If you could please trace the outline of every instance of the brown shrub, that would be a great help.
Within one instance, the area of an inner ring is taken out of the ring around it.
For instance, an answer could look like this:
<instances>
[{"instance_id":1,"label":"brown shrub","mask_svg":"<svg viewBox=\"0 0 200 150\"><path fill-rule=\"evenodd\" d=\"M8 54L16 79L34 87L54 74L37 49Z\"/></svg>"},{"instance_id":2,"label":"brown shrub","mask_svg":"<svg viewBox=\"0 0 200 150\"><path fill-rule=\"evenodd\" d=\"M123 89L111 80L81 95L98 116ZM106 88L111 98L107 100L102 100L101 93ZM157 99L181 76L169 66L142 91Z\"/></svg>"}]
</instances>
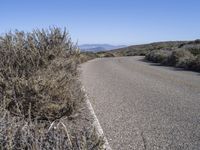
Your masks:
<instances>
[{"instance_id":1,"label":"brown shrub","mask_svg":"<svg viewBox=\"0 0 200 150\"><path fill-rule=\"evenodd\" d=\"M4 98L5 103L8 110L13 114L18 114L22 115L26 117L30 108L32 117L39 117L45 118L49 118L48 113L52 115L53 112L55 116L51 116L51 120L58 114L63 115L59 112L65 108L61 107L68 107L64 109L69 113L73 110L73 96L69 93L75 89L70 89L71 85L75 83L75 79L77 74L76 69L76 63L74 59L76 54L76 47L74 46L65 30L63 32L58 28L51 28L48 30L35 30L31 33L26 33L17 31L14 33L9 33L2 37L0 43L0 56L2 59L0 65L0 80L1 92ZM47 113L43 108L50 104L55 103L63 103L58 110L53 109L50 113L50 109L46 109ZM40 113L43 112L43 115Z\"/></svg>"},{"instance_id":2,"label":"brown shrub","mask_svg":"<svg viewBox=\"0 0 200 150\"><path fill-rule=\"evenodd\" d=\"M98 148L102 147L103 140L98 137L95 131L92 133L90 129L86 129L76 132L75 133L73 125L68 132L68 128L69 118L78 113L79 105L85 97L78 80L77 65L80 56L77 47L71 41L66 30L63 31L58 28L51 28L48 30L35 30L30 33L16 31L12 34L11 32L0 38L0 112L0 149L14 149L25 149L29 150L36 149L64 149L68 150L75 149L93 149L90 147Z\"/></svg>"}]
</instances>

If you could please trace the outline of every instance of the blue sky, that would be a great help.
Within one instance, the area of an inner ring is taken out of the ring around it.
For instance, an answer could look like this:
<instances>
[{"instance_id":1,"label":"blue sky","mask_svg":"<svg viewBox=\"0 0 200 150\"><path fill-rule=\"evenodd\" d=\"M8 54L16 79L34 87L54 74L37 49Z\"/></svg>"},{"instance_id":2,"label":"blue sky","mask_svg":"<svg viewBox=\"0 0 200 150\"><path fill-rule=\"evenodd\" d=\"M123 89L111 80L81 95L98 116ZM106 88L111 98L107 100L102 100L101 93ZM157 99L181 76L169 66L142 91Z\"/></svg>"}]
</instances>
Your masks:
<instances>
[{"instance_id":1,"label":"blue sky","mask_svg":"<svg viewBox=\"0 0 200 150\"><path fill-rule=\"evenodd\" d=\"M200 38L200 0L0 0L0 33L4 33L10 30L18 29L21 30L30 31L35 28L46 28L50 26L67 27L70 33L72 38L75 42L77 41L81 44L88 43L92 44L97 43L106 43L118 45L123 44L128 45L146 43L157 41L178 40L191 40Z\"/></svg>"}]
</instances>

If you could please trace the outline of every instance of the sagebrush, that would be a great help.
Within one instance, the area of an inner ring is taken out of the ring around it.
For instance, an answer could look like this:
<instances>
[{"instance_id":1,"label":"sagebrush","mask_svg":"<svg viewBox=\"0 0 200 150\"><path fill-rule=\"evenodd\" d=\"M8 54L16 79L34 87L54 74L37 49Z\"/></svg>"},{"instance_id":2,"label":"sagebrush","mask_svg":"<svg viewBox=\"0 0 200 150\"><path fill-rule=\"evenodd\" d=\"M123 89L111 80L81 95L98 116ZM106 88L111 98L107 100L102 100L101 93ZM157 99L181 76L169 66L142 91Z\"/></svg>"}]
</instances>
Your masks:
<instances>
[{"instance_id":1,"label":"sagebrush","mask_svg":"<svg viewBox=\"0 0 200 150\"><path fill-rule=\"evenodd\" d=\"M79 60L79 50L75 44L74 44L66 31L56 27L52 27L53 28L39 30L37 29L27 33L22 31L9 32L0 37L0 110L0 149L86 149L88 141L91 137L82 135L78 137L74 134L70 133L66 124L69 117L77 112L79 103L84 99L84 95L81 90L81 86L78 80L78 74L77 67ZM97 140L98 142L94 144L97 147L103 144ZM81 131L86 135L87 131Z\"/></svg>"}]
</instances>

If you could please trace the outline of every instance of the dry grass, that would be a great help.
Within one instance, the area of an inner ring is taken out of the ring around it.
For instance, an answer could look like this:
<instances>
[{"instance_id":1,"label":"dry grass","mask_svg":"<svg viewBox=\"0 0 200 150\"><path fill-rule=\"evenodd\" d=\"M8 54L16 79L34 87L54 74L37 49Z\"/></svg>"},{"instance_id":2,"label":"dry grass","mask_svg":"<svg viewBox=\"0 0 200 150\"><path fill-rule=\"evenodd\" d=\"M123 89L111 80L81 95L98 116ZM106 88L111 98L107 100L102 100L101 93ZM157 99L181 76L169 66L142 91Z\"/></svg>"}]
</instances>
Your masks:
<instances>
[{"instance_id":1,"label":"dry grass","mask_svg":"<svg viewBox=\"0 0 200 150\"><path fill-rule=\"evenodd\" d=\"M77 66L79 59L79 49L74 45L66 31L59 28L50 28L47 30L35 30L29 33L18 31L8 33L0 37L0 56L1 60L0 65L0 143L0 149L50 149L87 149L86 146L95 146L97 150L102 144L99 139L91 143L93 138L92 135L84 135L87 133L92 131L90 130L86 130L78 137L76 133L72 133L73 127L69 130L66 124L69 120L70 116L77 112L79 105L84 98L83 94L81 90L81 86L78 80ZM95 131L91 133L95 135ZM91 144L87 144L89 140Z\"/></svg>"},{"instance_id":2,"label":"dry grass","mask_svg":"<svg viewBox=\"0 0 200 150\"><path fill-rule=\"evenodd\" d=\"M66 116L58 120L52 122L36 121L38 120L32 121L26 121L19 117L11 117L9 112L7 110L2 117L1 115L0 126L0 149L5 150L20 150L24 149L31 150L39 150L43 149L48 150L92 150L94 149L99 150L103 149L103 137L99 137L96 133L95 128L91 127L80 131L76 131L76 129L72 129L69 124Z\"/></svg>"}]
</instances>

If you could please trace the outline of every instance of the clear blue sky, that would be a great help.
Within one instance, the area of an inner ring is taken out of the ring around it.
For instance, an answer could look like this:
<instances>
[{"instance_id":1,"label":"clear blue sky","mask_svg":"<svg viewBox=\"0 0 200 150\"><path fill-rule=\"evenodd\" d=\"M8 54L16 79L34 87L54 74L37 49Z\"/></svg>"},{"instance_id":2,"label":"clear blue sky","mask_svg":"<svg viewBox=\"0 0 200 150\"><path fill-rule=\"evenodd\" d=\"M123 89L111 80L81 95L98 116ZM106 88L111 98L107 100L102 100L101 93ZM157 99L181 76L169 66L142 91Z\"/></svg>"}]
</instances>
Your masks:
<instances>
[{"instance_id":1,"label":"clear blue sky","mask_svg":"<svg viewBox=\"0 0 200 150\"><path fill-rule=\"evenodd\" d=\"M96 43L125 44L127 45L132 44L146 43L155 41L176 40L190 40L200 38L200 0L0 0L0 32L4 33L10 30L16 29L30 31L34 28L45 28L54 25L60 27L67 27L74 41L78 40L79 44L88 43Z\"/></svg>"}]
</instances>

